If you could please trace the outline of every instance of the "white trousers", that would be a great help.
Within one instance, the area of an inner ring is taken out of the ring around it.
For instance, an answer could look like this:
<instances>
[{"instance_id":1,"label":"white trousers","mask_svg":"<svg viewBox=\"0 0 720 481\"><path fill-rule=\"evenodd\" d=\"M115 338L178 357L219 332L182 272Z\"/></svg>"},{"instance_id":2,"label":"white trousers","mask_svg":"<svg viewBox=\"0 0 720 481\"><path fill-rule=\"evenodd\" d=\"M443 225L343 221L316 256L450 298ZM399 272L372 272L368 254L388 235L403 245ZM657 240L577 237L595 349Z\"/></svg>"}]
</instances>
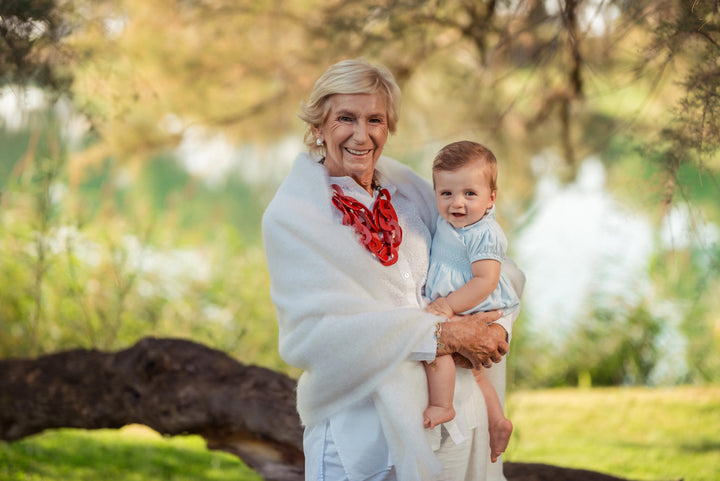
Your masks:
<instances>
[{"instance_id":1,"label":"white trousers","mask_svg":"<svg viewBox=\"0 0 720 481\"><path fill-rule=\"evenodd\" d=\"M325 441L315 445L323 445L323 454L318 458L306 464L306 481L350 481L346 473L335 444L329 422L326 422L324 430L315 430L315 435L322 433ZM460 444L454 444L447 431L442 429L441 449L436 454L444 469L443 473L434 481L463 481L474 477L468 477L468 461L472 447L472 437ZM387 471L377 473L363 480L351 480L354 481L398 481L394 467L389 467ZM305 440L311 444L319 440Z\"/></svg>"},{"instance_id":2,"label":"white trousers","mask_svg":"<svg viewBox=\"0 0 720 481\"><path fill-rule=\"evenodd\" d=\"M305 429L304 447L306 460L306 481L397 481L395 470L391 467L384 471L380 471L362 479L349 479L337 450L329 420L325 424ZM502 458L492 464L489 459L489 448L487 459L483 462L477 459L482 465L468 466L473 439L487 437L479 436L471 436L463 443L455 445L445 429L442 429L441 448L435 453L445 469L438 481L506 481L503 472ZM504 357L501 362L484 371L486 376L493 384L503 404L505 395L505 382L506 360Z\"/></svg>"}]
</instances>

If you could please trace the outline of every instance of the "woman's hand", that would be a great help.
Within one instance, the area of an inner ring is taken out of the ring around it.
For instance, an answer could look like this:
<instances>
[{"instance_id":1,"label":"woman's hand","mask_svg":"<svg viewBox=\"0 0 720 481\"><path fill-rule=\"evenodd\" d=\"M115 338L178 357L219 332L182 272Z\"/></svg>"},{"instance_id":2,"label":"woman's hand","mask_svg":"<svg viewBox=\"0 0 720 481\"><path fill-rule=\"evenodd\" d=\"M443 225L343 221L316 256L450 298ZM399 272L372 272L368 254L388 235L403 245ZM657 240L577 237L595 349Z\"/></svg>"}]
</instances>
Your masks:
<instances>
[{"instance_id":1,"label":"woman's hand","mask_svg":"<svg viewBox=\"0 0 720 481\"><path fill-rule=\"evenodd\" d=\"M451 321L442 324L442 332L438 341L438 355L452 354L457 364L462 367L472 368L489 367L492 362L500 362L503 355L508 352L507 334L502 326L496 324L488 325L501 317L502 311L492 311L463 316L454 316Z\"/></svg>"}]
</instances>

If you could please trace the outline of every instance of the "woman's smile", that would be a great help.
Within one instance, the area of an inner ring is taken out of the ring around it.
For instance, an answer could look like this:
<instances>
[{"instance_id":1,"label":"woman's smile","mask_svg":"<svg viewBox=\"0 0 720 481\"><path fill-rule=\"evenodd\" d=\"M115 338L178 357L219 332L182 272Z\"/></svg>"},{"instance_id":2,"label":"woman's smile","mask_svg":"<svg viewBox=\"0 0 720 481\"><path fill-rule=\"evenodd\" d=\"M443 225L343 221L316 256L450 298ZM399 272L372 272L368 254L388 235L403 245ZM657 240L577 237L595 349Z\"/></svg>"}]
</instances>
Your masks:
<instances>
[{"instance_id":1,"label":"woman's smile","mask_svg":"<svg viewBox=\"0 0 720 481\"><path fill-rule=\"evenodd\" d=\"M350 153L354 155L360 156L365 155L370 152L372 151L372 149L364 150L356 150L346 147L345 150Z\"/></svg>"}]
</instances>

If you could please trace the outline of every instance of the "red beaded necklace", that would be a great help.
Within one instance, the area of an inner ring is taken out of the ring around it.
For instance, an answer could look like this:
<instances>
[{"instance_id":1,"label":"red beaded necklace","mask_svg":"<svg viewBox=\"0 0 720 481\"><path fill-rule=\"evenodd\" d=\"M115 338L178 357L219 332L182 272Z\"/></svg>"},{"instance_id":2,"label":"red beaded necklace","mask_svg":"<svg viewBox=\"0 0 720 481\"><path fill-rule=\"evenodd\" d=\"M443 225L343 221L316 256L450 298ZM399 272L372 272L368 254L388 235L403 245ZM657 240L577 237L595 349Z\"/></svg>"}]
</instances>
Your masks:
<instances>
[{"instance_id":1,"label":"red beaded necklace","mask_svg":"<svg viewBox=\"0 0 720 481\"><path fill-rule=\"evenodd\" d=\"M387 189L378 187L378 195L373 207L372 212L360 202L353 198L345 195L341 188L336 184L332 184L333 193L332 202L343 213L343 225L352 226L360 237L360 241L385 267L395 264L398 259L398 250L402 240L402 230L398 222L397 214L391 203L391 197Z\"/></svg>"}]
</instances>

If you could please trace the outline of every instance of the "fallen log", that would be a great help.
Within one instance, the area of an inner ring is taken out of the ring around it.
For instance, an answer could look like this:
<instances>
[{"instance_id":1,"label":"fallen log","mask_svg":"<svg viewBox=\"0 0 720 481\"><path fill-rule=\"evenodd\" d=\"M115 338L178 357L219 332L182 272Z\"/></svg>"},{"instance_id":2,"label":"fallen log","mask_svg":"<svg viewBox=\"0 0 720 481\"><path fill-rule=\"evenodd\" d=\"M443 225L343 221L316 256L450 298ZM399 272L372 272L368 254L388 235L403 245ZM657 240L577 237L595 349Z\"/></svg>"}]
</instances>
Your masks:
<instances>
[{"instance_id":1,"label":"fallen log","mask_svg":"<svg viewBox=\"0 0 720 481\"><path fill-rule=\"evenodd\" d=\"M0 360L0 440L14 441L52 428L78 428L87 429L118 428L130 424L143 424L164 435L196 434L205 438L209 449L221 450L236 455L268 481L302 481L304 477L304 461L302 449L302 431L295 407L295 381L282 374L260 367L243 364L221 352L190 341L177 339L144 338L130 348L116 352L78 349L61 352L34 359L18 359ZM509 481L620 481L620 479L599 473L538 464L504 463L504 471Z\"/></svg>"}]
</instances>

